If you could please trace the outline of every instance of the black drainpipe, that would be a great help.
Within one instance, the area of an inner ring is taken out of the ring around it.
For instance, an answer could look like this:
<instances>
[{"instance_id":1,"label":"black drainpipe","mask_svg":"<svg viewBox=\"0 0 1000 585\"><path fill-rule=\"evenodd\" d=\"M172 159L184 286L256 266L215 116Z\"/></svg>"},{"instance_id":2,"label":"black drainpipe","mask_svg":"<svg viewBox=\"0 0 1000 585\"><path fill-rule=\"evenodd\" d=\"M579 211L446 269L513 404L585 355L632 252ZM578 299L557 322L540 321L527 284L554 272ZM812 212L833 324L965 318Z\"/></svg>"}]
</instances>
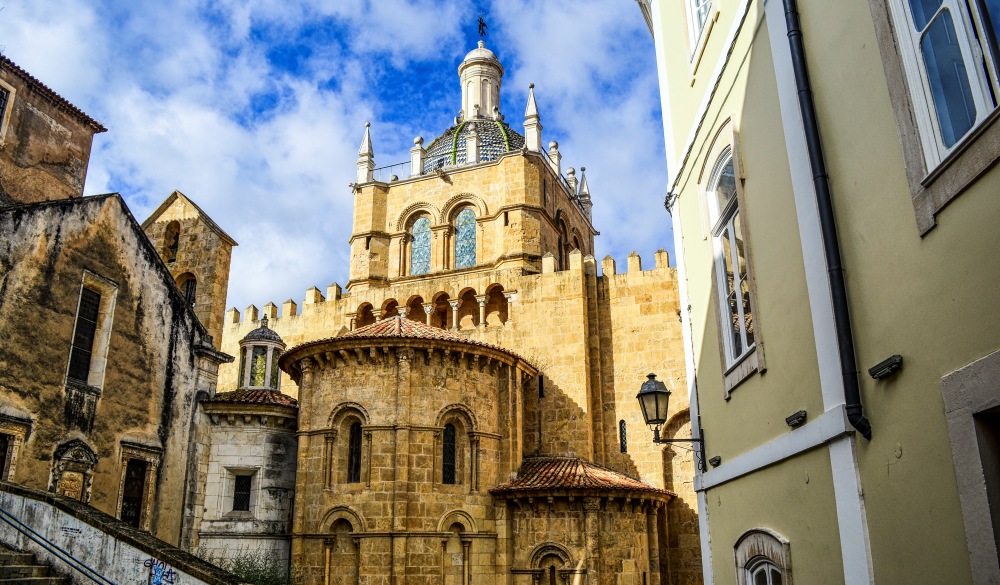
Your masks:
<instances>
[{"instance_id":1,"label":"black drainpipe","mask_svg":"<svg viewBox=\"0 0 1000 585\"><path fill-rule=\"evenodd\" d=\"M799 105L802 117L816 196L831 289L836 330L842 371L847 417L852 426L867 439L871 440L871 424L864 415L859 382L845 280L829 181L809 79L796 0L783 0L789 43Z\"/></svg>"}]
</instances>

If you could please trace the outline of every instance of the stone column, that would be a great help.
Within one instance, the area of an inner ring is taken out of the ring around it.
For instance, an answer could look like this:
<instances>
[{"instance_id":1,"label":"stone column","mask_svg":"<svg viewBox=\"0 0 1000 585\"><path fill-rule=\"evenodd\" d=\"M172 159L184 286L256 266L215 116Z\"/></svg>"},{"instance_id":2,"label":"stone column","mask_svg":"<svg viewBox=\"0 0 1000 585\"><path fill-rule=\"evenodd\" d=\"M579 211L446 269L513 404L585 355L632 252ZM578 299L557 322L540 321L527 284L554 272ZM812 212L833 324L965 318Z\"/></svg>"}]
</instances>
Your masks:
<instances>
[{"instance_id":1,"label":"stone column","mask_svg":"<svg viewBox=\"0 0 1000 585\"><path fill-rule=\"evenodd\" d=\"M327 433L324 438L324 453L323 457L324 475L324 488L328 489L332 487L333 483L333 473L334 475L333 458L334 443L335 433Z\"/></svg>"},{"instance_id":2,"label":"stone column","mask_svg":"<svg viewBox=\"0 0 1000 585\"><path fill-rule=\"evenodd\" d=\"M504 292L503 294L507 302L507 321L511 321L513 315L512 306L514 298L516 293L512 292Z\"/></svg>"},{"instance_id":3,"label":"stone column","mask_svg":"<svg viewBox=\"0 0 1000 585\"><path fill-rule=\"evenodd\" d=\"M646 514L649 566L649 585L660 585L660 568L657 519L657 506L652 502L648 502Z\"/></svg>"},{"instance_id":4,"label":"stone column","mask_svg":"<svg viewBox=\"0 0 1000 585\"><path fill-rule=\"evenodd\" d=\"M408 312L409 307L404 305L402 306L397 306L397 311L400 317L406 317Z\"/></svg>"},{"instance_id":5,"label":"stone column","mask_svg":"<svg viewBox=\"0 0 1000 585\"><path fill-rule=\"evenodd\" d=\"M600 554L601 550L600 535L600 497L585 497L583 504L585 523L585 547L586 553L585 565L587 569L587 581L594 583L602 583L600 573Z\"/></svg>"},{"instance_id":6,"label":"stone column","mask_svg":"<svg viewBox=\"0 0 1000 585\"><path fill-rule=\"evenodd\" d=\"M461 300L448 300L449 303L452 309L453 321L453 325L452 330L456 331L459 329L458 316L458 310L461 304Z\"/></svg>"},{"instance_id":7,"label":"stone column","mask_svg":"<svg viewBox=\"0 0 1000 585\"><path fill-rule=\"evenodd\" d=\"M425 319L425 324L429 326L432 325L431 320L431 316L434 312L435 306L430 303L424 303L423 308L426 316Z\"/></svg>"},{"instance_id":8,"label":"stone column","mask_svg":"<svg viewBox=\"0 0 1000 585\"><path fill-rule=\"evenodd\" d=\"M462 585L471 585L472 570L471 563L471 549L472 539L461 539L462 548L463 562L462 581Z\"/></svg>"},{"instance_id":9,"label":"stone column","mask_svg":"<svg viewBox=\"0 0 1000 585\"><path fill-rule=\"evenodd\" d=\"M479 307L479 328L486 328L486 307L487 295L479 295L475 297L478 303Z\"/></svg>"}]
</instances>

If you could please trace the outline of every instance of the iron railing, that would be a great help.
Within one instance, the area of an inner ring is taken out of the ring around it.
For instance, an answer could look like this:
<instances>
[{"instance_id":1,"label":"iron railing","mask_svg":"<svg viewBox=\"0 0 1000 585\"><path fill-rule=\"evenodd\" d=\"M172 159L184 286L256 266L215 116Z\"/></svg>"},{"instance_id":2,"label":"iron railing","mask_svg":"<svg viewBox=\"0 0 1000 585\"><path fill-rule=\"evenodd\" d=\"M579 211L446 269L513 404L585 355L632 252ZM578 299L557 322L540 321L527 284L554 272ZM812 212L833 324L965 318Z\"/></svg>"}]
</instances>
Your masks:
<instances>
[{"instance_id":1,"label":"iron railing","mask_svg":"<svg viewBox=\"0 0 1000 585\"><path fill-rule=\"evenodd\" d=\"M108 579L81 561L75 558L72 554L53 543L21 521L5 509L0 508L0 520L8 524L17 531L43 548L51 554L98 585L117 585L116 583Z\"/></svg>"}]
</instances>

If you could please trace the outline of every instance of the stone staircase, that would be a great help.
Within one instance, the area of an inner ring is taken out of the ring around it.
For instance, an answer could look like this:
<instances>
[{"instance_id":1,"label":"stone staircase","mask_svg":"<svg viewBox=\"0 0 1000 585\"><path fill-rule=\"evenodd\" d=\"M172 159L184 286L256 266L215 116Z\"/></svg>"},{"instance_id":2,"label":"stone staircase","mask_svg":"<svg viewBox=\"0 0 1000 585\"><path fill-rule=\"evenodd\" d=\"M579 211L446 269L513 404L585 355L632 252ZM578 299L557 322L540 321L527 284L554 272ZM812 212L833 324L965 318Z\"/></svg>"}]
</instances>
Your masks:
<instances>
[{"instance_id":1,"label":"stone staircase","mask_svg":"<svg viewBox=\"0 0 1000 585\"><path fill-rule=\"evenodd\" d=\"M34 553L20 553L12 550L0 544L0 585L69 585L70 581L67 577L51 576L50 566L36 563Z\"/></svg>"}]
</instances>

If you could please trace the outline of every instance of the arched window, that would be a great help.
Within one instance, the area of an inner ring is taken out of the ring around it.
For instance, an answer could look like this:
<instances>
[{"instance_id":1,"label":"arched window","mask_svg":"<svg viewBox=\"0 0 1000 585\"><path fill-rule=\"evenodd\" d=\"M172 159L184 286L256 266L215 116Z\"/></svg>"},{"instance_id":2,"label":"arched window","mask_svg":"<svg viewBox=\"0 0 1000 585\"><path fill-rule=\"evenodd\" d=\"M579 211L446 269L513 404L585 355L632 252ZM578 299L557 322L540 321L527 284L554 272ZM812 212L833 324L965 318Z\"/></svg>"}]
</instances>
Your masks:
<instances>
[{"instance_id":1,"label":"arched window","mask_svg":"<svg viewBox=\"0 0 1000 585\"><path fill-rule=\"evenodd\" d=\"M179 222L175 221L171 221L166 228L165 243L165 253L164 255L166 262L170 263L175 261L179 247L179 235L180 229Z\"/></svg>"},{"instance_id":2,"label":"arched window","mask_svg":"<svg viewBox=\"0 0 1000 585\"><path fill-rule=\"evenodd\" d=\"M348 469L348 483L359 483L361 480L361 465L362 443L362 426L360 422L355 422L350 425L349 438Z\"/></svg>"},{"instance_id":3,"label":"arched window","mask_svg":"<svg viewBox=\"0 0 1000 585\"><path fill-rule=\"evenodd\" d=\"M474 210L470 208L464 208L455 217L454 227L455 231L454 268L458 269L476 266L476 216Z\"/></svg>"},{"instance_id":4,"label":"arched window","mask_svg":"<svg viewBox=\"0 0 1000 585\"><path fill-rule=\"evenodd\" d=\"M749 280L745 232L737 195L737 185L731 148L726 148L715 164L708 190L708 201L715 251L715 273L727 367L736 364L754 348L755 341L753 313Z\"/></svg>"},{"instance_id":5,"label":"arched window","mask_svg":"<svg viewBox=\"0 0 1000 585\"><path fill-rule=\"evenodd\" d=\"M430 219L426 216L422 216L415 220L412 225L410 233L411 243L410 266L410 275L416 275L426 274L430 271L431 249L431 240Z\"/></svg>"},{"instance_id":6,"label":"arched window","mask_svg":"<svg viewBox=\"0 0 1000 585\"><path fill-rule=\"evenodd\" d=\"M753 561L746 569L746 581L748 585L782 585L782 578L780 569L766 558L761 557Z\"/></svg>"},{"instance_id":7,"label":"arched window","mask_svg":"<svg viewBox=\"0 0 1000 585\"><path fill-rule=\"evenodd\" d=\"M454 424L445 424L443 438L442 484L456 484L456 430Z\"/></svg>"},{"instance_id":8,"label":"arched window","mask_svg":"<svg viewBox=\"0 0 1000 585\"><path fill-rule=\"evenodd\" d=\"M189 306L194 307L195 305L197 289L197 281L194 275L190 273L183 273L178 279L178 285L184 297L185 301Z\"/></svg>"}]
</instances>

